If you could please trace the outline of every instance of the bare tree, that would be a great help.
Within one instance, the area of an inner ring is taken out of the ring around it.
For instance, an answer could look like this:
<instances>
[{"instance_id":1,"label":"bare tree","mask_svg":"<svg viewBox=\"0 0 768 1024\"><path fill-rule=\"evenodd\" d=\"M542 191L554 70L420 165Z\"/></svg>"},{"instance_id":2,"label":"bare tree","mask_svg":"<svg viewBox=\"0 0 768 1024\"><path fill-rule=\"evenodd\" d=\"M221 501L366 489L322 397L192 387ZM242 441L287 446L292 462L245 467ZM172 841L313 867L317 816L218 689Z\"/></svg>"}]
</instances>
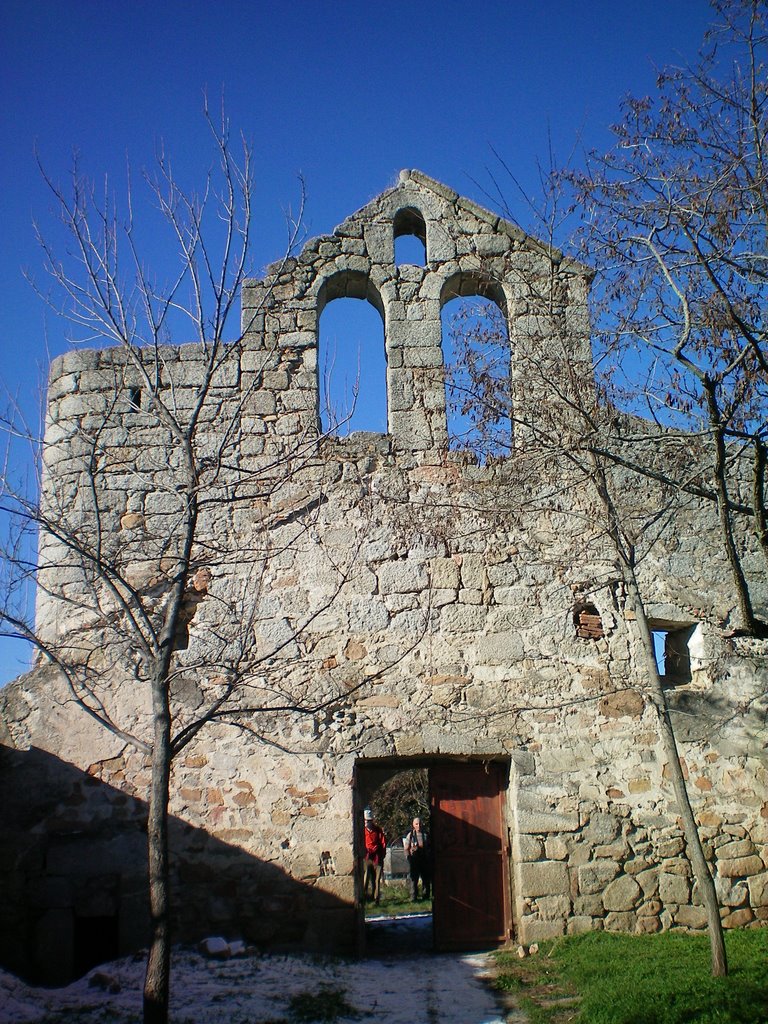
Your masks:
<instances>
[{"instance_id":1,"label":"bare tree","mask_svg":"<svg viewBox=\"0 0 768 1024\"><path fill-rule=\"evenodd\" d=\"M515 402L514 383L487 358L489 336L474 327L465 335L458 406L463 413L474 406L474 439L481 449L499 448L509 422L528 448L527 458L555 459L580 487L586 485L624 590L627 613L634 619L644 655L642 689L656 709L691 862L708 916L714 975L728 972L717 897L703 851L682 772L666 694L654 653L652 629L639 568L661 531L692 503L715 510L724 558L730 571L738 619L719 622L726 635L767 636L767 625L756 609L744 560L751 546L766 555L765 479L768 397L765 312L766 266L766 50L768 35L764 5L754 0L715 2L715 21L696 65L661 72L656 99L625 100L613 150L589 156L586 170L543 174L544 204L530 207L538 214L534 232L547 240L545 270L520 282L543 324L539 343L516 354L517 372L534 392L551 400ZM567 284L560 272L562 257L552 243L569 217L580 216L577 251L595 268L591 309L596 377L584 372L579 339L566 317ZM550 373L554 358L564 372Z\"/></svg>"},{"instance_id":2,"label":"bare tree","mask_svg":"<svg viewBox=\"0 0 768 1024\"><path fill-rule=\"evenodd\" d=\"M680 428L701 438L697 456L676 483L694 493L704 493L716 503L723 543L738 600L738 619L730 629L750 635L768 636L768 625L756 613L742 563L734 517L751 516L752 528L768 564L765 479L768 433L768 351L765 314L768 279L768 172L765 152L768 128L768 84L766 77L768 34L765 5L757 0L718 0L713 4L715 20L695 65L662 70L655 97L624 101L614 147L605 154L591 153L585 170L566 175L578 207L589 212L578 237L583 255L598 268L594 306L595 332L603 347L610 347L624 375L612 398L652 417L669 432ZM737 480L747 456L752 466L749 482Z\"/></svg>"},{"instance_id":3,"label":"bare tree","mask_svg":"<svg viewBox=\"0 0 768 1024\"><path fill-rule=\"evenodd\" d=\"M414 817L419 816L428 826L430 814L428 769L409 769L397 773L380 785L372 796L370 802L375 818L384 831L390 847L402 844L402 837L409 831Z\"/></svg>"},{"instance_id":4,"label":"bare tree","mask_svg":"<svg viewBox=\"0 0 768 1024\"><path fill-rule=\"evenodd\" d=\"M565 315L568 298L558 268L559 254L552 249L551 273L522 280L536 306L539 335L521 362L517 353L517 372L524 378L530 395L513 404L514 382L491 367L481 354L495 330L487 321L478 332L475 316L455 324L455 349L464 353L457 407L467 416L472 409L474 448L495 458L506 443L515 465L516 490L507 501L497 499L487 515L503 518L518 511L520 481L531 481L528 516L534 513L537 502L544 513L559 510L566 529L572 532L577 523L583 553L591 549L596 576L584 581L585 593L608 587L619 588L625 617L632 622L643 658L636 687L654 708L681 819L690 861L707 913L711 937L713 974L726 974L727 966L718 902L687 791L664 684L655 655L652 625L641 575L642 564L659 537L682 511L677 489L637 476L644 483L628 490L627 441L616 428L623 419L595 386L591 370L577 355L582 339L575 338ZM506 336L506 328L498 327L492 346L495 350ZM657 450L663 439L653 425L648 423ZM636 435L640 430L636 416L630 418ZM559 364L558 374L552 374L553 360Z\"/></svg>"},{"instance_id":5,"label":"bare tree","mask_svg":"<svg viewBox=\"0 0 768 1024\"><path fill-rule=\"evenodd\" d=\"M659 76L656 98L625 100L614 146L607 154L591 154L585 171L564 176L575 189L575 205L589 213L580 231L581 250L598 269L593 316L599 347L614 356L613 378L606 394L612 404L646 413L658 426L664 452L683 455L663 461L652 455L653 433L631 424L620 447L608 438L589 445L593 479L607 516L608 528L646 652L647 670L664 740L676 766L675 739L652 651L652 639L634 564L636 545L623 527L620 503L611 491L610 476L618 465L655 480L674 494L691 494L714 504L738 610L737 621L722 624L731 633L765 637L768 627L756 611L743 559L748 546L743 526L746 521L766 557L765 463L768 432L768 386L765 312L768 177L765 163L767 87L765 69L768 34L764 5L756 0L719 0L714 3L715 20L696 65L665 70ZM714 975L728 972L717 903L681 772L674 772L673 781L689 853L708 913ZM600 437L597 420L590 436Z\"/></svg>"},{"instance_id":6,"label":"bare tree","mask_svg":"<svg viewBox=\"0 0 768 1024\"><path fill-rule=\"evenodd\" d=\"M112 345L76 359L77 372L52 377L46 438L36 443L41 473L35 494L13 484L10 459L0 482L0 506L9 523L0 631L32 642L41 661L55 664L65 681L66 697L151 764L148 816L149 887L152 934L144 987L144 1021L167 1021L170 973L168 808L172 760L214 720L277 736L281 716L317 714L335 703L340 685L306 661L304 639L314 620L335 600L356 558L356 549L339 558L318 540L313 529L326 501L315 430L267 444L264 438L271 415L260 400L265 375L279 367L284 353L251 347L248 376L242 366L247 336L265 312L270 286L240 326L240 297L251 250L252 153L245 141L238 156L226 121L216 122L205 110L216 159L199 194L185 191L161 149L154 174L143 175L150 202L171 234L167 261L153 273L142 257L140 205L130 185L123 209L107 188L102 196L75 168L68 191L46 176L66 238L60 247L38 231L53 289L45 300L75 328L76 340ZM318 563L325 586L302 608L279 608L269 591L276 566L306 554ZM27 432L12 411L4 422L10 444ZM30 581L37 590L37 621L30 621L24 587ZM300 231L301 210L289 220L289 253ZM135 693L127 711L125 694Z\"/></svg>"}]
</instances>

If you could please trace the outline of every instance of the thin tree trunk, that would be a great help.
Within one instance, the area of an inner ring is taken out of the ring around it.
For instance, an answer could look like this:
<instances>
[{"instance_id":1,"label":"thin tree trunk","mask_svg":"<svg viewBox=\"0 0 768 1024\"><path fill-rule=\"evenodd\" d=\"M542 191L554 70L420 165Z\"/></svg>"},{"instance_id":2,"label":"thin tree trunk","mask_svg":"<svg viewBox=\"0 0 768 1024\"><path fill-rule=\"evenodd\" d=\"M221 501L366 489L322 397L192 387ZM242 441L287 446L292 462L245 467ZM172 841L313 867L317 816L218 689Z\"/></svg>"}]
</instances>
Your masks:
<instances>
[{"instance_id":1,"label":"thin tree trunk","mask_svg":"<svg viewBox=\"0 0 768 1024\"><path fill-rule=\"evenodd\" d=\"M174 586L169 600L151 681L154 731L151 788L148 819L148 847L150 902L152 936L145 977L144 996L144 1024L168 1024L170 977L170 887L168 817L171 766L173 755L171 740L171 718L168 685L168 677L182 602L189 571L191 553L197 520L196 476L191 451L187 446L187 515L183 534L184 542Z\"/></svg>"},{"instance_id":2,"label":"thin tree trunk","mask_svg":"<svg viewBox=\"0 0 768 1024\"><path fill-rule=\"evenodd\" d=\"M153 695L154 740L152 755L152 770L148 817L148 852L150 904L152 935L146 970L143 999L144 1024L168 1024L170 970L168 816L171 756L170 739L170 718L167 690L159 671L152 681Z\"/></svg>"},{"instance_id":3,"label":"thin tree trunk","mask_svg":"<svg viewBox=\"0 0 768 1024\"><path fill-rule=\"evenodd\" d=\"M768 523L766 518L765 495L766 446L759 437L754 437L753 486L753 504L755 524L755 532L764 557L768 562Z\"/></svg>"},{"instance_id":4,"label":"thin tree trunk","mask_svg":"<svg viewBox=\"0 0 768 1024\"><path fill-rule=\"evenodd\" d=\"M604 470L593 454L592 459L593 481L607 518L608 532L620 566L630 609L636 615L645 657L647 674L650 684L649 693L657 712L660 734L667 759L677 805L681 817L688 858L705 907L711 952L711 975L718 977L727 975L728 969L719 904L712 876L707 863L689 797L665 693L656 663L652 633L636 577L632 552L623 543L619 517L610 493Z\"/></svg>"},{"instance_id":5,"label":"thin tree trunk","mask_svg":"<svg viewBox=\"0 0 768 1024\"><path fill-rule=\"evenodd\" d=\"M671 776L675 797L682 821L688 856L706 913L711 952L711 975L718 977L727 975L728 970L719 903L713 879L707 863L690 801L673 728L671 723L668 704L655 659L652 634L633 570L628 566L624 574L628 597L636 618L646 658L646 668L650 684L650 693L658 715L660 733Z\"/></svg>"},{"instance_id":6,"label":"thin tree trunk","mask_svg":"<svg viewBox=\"0 0 768 1024\"><path fill-rule=\"evenodd\" d=\"M715 449L714 474L718 513L724 547L735 586L742 628L753 635L756 631L757 626L747 584L734 540L729 508L729 498L725 475L726 471L726 453L720 412L715 391L716 384L708 378L704 378L703 386L706 397L710 428Z\"/></svg>"}]
</instances>

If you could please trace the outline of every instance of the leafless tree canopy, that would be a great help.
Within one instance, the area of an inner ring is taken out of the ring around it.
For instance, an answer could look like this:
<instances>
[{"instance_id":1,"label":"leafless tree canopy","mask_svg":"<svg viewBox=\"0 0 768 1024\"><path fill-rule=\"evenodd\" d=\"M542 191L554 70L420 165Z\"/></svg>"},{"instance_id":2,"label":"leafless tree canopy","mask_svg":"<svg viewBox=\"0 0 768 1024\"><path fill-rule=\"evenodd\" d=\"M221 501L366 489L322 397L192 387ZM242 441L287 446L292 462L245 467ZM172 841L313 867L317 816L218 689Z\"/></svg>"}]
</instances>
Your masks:
<instances>
[{"instance_id":1,"label":"leafless tree canopy","mask_svg":"<svg viewBox=\"0 0 768 1024\"><path fill-rule=\"evenodd\" d=\"M36 283L40 294L72 328L74 341L113 347L105 359L95 350L73 379L54 375L45 440L28 431L12 407L3 421L9 445L25 439L40 458L37 484L25 490L13 478L8 453L0 486L0 507L7 523L0 630L27 640L62 673L70 699L151 765L148 829L152 939L145 986L145 1021L167 1020L169 967L168 812L171 761L209 721L225 721L278 744L285 714L323 715L339 694L328 676L307 668L305 633L343 587L356 555L353 547L342 560L315 542L314 526L326 503L315 435L267 451L244 414L275 354L262 351L253 367L251 387L238 386L243 340L251 325L240 323L240 294L249 265L251 236L252 150L245 140L233 141L226 117L218 121L205 109L215 159L199 192L188 192L176 177L168 155L160 147L155 168L121 199L108 188L98 189L75 166L67 189L42 172L56 202L65 243L52 242L44 229L37 230L52 288ZM310 548L326 583L312 604L278 615L270 586L275 564L302 558ZM166 229L167 258L153 271L141 250L142 217L149 209ZM90 392L78 415L62 409L76 389ZM300 232L301 209L289 222L288 254ZM133 701L118 700L119 683L134 680ZM30 618L28 583L37 590L38 620ZM236 520L247 508L248 529Z\"/></svg>"}]
</instances>

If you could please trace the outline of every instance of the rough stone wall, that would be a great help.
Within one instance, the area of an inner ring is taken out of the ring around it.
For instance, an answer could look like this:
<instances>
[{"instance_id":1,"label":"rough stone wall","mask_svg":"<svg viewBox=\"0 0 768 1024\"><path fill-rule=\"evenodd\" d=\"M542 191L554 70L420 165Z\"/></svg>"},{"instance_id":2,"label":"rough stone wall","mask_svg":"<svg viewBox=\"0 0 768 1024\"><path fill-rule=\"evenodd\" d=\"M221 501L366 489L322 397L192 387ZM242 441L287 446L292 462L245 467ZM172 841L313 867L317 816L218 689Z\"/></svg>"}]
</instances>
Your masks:
<instances>
[{"instance_id":1,"label":"rough stone wall","mask_svg":"<svg viewBox=\"0 0 768 1024\"><path fill-rule=\"evenodd\" d=\"M172 794L177 934L185 938L220 929L263 943L350 947L354 941L356 888L353 859L355 765L399 757L403 766L466 758L505 760L511 765L506 805L512 844L510 868L515 935L521 942L595 928L648 932L667 927L703 927L703 914L691 880L652 707L644 696L639 641L589 497L565 467L521 445L509 459L484 467L448 450L439 309L452 295L489 294L510 322L517 407L533 412L544 396L526 369L535 360L550 383L548 417L570 385L559 358L566 337L573 366L588 365L585 272L417 171L367 207L243 290L244 342L222 366L204 406L196 454L211 461L199 523L187 643L175 655L174 709L179 725L191 721L222 684L220 665L238 648L273 654L250 674L240 707L302 701L313 713L241 713L239 729L222 721L206 728L174 763ZM691 678L672 695L691 790L729 928L768 919L768 778L763 744L766 643L728 638L721 627L734 605L711 510L689 501L644 554L639 570L652 615L660 623L691 626ZM63 834L93 844L94 822L120 836L140 822L148 785L147 760L78 711L52 668L42 668L2 690L5 745L13 755L6 785L25 777L24 751L47 751L46 772L61 775L62 799L27 808L36 843L33 857L15 829L5 840L13 898L4 912L25 934L25 966L41 962L40 937L53 927L63 944L79 918L117 916L120 948L130 948L144 923L135 863L106 872L103 859L47 857ZM61 356L51 368L44 491L50 518L89 538L98 508L102 549L149 604L161 608L176 561L174 526L183 512L174 483L175 439L141 403L139 374L118 352L107 350ZM53 532L41 539L41 555L51 566L38 597L38 626L46 638L77 651L102 673L104 705L116 720L139 732L148 727L147 695L137 681L140 665L113 627L115 600ZM344 294L372 302L385 319L389 435L319 436L316 332L323 305ZM180 411L196 400L202 354L192 346L160 352L166 391ZM394 267L393 237L402 223L426 237L426 264ZM558 274L565 336L537 306L537 278ZM599 616L601 637L578 636L575 610L587 601ZM746 559L759 607L768 598L757 560ZM653 488L633 482L631 502L653 503ZM100 916L84 893L104 892Z\"/></svg>"}]
</instances>

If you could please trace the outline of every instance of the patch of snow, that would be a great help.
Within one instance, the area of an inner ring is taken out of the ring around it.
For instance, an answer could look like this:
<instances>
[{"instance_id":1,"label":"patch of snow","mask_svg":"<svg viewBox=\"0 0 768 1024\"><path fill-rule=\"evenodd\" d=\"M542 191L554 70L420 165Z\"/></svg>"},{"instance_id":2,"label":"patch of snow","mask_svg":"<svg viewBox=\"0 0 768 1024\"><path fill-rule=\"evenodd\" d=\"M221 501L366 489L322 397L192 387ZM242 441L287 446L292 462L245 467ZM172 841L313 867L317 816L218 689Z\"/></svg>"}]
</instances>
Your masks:
<instances>
[{"instance_id":1,"label":"patch of snow","mask_svg":"<svg viewBox=\"0 0 768 1024\"><path fill-rule=\"evenodd\" d=\"M428 1021L438 1024L503 1024L504 1017L490 989L480 980L489 973L490 962L487 954L420 954L354 961L314 958L310 956L252 955L223 960L210 958L195 949L177 948L173 950L170 1024L243 1024L290 1019L289 1004L291 997L303 992L316 993L324 986L345 990L345 999L371 1024L411 1024ZM63 989L32 988L6 972L0 971L0 1024L106 1024L140 1024L144 959L134 955L100 967ZM352 1018L339 1018L339 1024L351 1024Z\"/></svg>"}]
</instances>

